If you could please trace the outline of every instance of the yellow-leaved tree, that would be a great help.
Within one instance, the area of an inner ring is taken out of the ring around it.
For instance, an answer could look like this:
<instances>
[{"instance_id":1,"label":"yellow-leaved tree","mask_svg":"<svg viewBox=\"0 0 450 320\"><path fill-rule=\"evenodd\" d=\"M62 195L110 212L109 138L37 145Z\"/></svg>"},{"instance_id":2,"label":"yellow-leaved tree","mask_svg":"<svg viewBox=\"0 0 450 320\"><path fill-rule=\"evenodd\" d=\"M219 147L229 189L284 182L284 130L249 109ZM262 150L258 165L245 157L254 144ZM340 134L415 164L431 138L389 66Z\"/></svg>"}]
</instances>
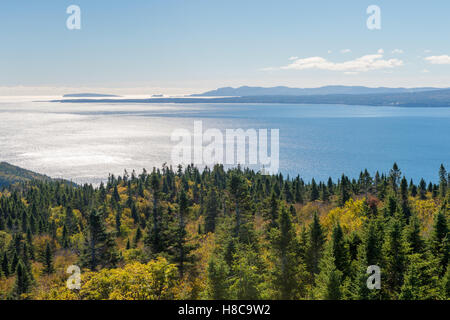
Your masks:
<instances>
[{"instance_id":1,"label":"yellow-leaved tree","mask_svg":"<svg viewBox=\"0 0 450 320\"><path fill-rule=\"evenodd\" d=\"M178 293L178 271L176 265L168 263L166 259L160 257L145 264L135 262L128 264L121 268L109 269L103 269L98 272L81 272L81 286L80 290L70 290L66 288L64 282L64 287L54 288L46 293L42 293L37 299L53 299L57 300L62 299L103 300L170 300L175 299Z\"/></svg>"},{"instance_id":2,"label":"yellow-leaved tree","mask_svg":"<svg viewBox=\"0 0 450 320\"><path fill-rule=\"evenodd\" d=\"M178 272L176 266L168 263L166 259L159 258L144 264L137 262L125 265L123 268L111 269L104 269L97 273L87 273L83 275L82 287L80 291L80 297L83 299L99 299L122 300L157 300L174 299L176 294L176 290L178 283Z\"/></svg>"},{"instance_id":3,"label":"yellow-leaved tree","mask_svg":"<svg viewBox=\"0 0 450 320\"><path fill-rule=\"evenodd\" d=\"M339 222L345 234L360 229L363 223L367 218L366 214L368 210L366 200L364 199L357 200L349 199L342 208L340 207L335 208L329 211L328 214L324 215L322 221L323 225L330 231L332 230L333 226Z\"/></svg>"}]
</instances>

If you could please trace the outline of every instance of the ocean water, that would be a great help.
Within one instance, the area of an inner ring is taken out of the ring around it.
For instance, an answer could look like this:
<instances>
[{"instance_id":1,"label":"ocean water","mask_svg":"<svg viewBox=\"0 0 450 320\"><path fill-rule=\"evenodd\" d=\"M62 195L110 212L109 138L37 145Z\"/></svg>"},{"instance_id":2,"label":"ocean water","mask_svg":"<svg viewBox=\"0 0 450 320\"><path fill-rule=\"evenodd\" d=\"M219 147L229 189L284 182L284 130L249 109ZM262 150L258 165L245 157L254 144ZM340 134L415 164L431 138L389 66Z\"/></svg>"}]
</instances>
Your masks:
<instances>
[{"instance_id":1,"label":"ocean water","mask_svg":"<svg viewBox=\"0 0 450 320\"><path fill-rule=\"evenodd\" d=\"M224 134L226 129L279 129L280 135L279 169L283 174L293 176L299 175L305 179L325 180L330 176L335 180L343 173L355 178L366 167L372 174L377 170L387 173L395 160L406 176L416 181L422 177L428 181L438 181L438 170L441 162L450 170L450 108L406 108L330 105L240 104L99 104L67 104L44 102L58 97L23 98L19 97L1 97L0 102L0 160L51 176L72 180L78 183L97 183L106 179L109 173L121 174L125 168L130 172L134 169L139 172L144 168L160 167L164 163L171 164L171 153L176 143L169 139L174 130L183 128L193 132L194 121L202 120L204 129L218 127Z\"/></svg>"}]
</instances>

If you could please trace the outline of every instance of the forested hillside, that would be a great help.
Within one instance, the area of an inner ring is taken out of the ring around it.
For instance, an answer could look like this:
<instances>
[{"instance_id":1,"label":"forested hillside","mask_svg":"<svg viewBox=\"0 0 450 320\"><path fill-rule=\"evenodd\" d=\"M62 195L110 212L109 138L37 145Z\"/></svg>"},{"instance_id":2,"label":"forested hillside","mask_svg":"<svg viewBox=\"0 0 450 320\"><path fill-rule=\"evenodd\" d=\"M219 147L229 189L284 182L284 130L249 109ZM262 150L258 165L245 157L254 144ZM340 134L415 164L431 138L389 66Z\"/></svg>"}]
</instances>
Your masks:
<instances>
[{"instance_id":1,"label":"forested hillside","mask_svg":"<svg viewBox=\"0 0 450 320\"><path fill-rule=\"evenodd\" d=\"M450 299L450 271L448 264L450 247L449 228L450 197L449 176L443 166L439 169L439 184L407 180L395 163L391 172L370 174L365 170L357 180L343 176L337 181L304 181L299 177L268 176L239 168L226 171L220 165L201 171L191 166L174 169L168 167L111 177L97 188L90 185L76 186L56 181L32 181L9 187L0 194L0 299ZM368 265L378 265L381 269L381 289L369 290L366 285ZM67 279L76 279L76 268L67 269L72 265L81 267L80 289L67 289Z\"/></svg>"},{"instance_id":2,"label":"forested hillside","mask_svg":"<svg viewBox=\"0 0 450 320\"><path fill-rule=\"evenodd\" d=\"M44 175L39 174L10 164L5 162L0 162L0 189L3 187L20 182L24 182L34 180L50 180L50 178Z\"/></svg>"}]
</instances>

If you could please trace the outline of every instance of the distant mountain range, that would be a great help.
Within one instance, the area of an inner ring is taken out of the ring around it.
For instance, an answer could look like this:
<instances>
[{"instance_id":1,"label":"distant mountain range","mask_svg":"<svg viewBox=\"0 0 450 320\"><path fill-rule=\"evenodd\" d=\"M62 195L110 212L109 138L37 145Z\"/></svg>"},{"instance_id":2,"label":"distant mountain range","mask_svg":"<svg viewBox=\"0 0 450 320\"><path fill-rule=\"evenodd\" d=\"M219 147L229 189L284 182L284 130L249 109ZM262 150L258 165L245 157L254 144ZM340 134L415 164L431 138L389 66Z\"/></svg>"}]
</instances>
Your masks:
<instances>
[{"instance_id":1,"label":"distant mountain range","mask_svg":"<svg viewBox=\"0 0 450 320\"><path fill-rule=\"evenodd\" d=\"M66 183L72 183L68 181L60 179L53 179L45 175L44 175L12 165L6 162L0 162L0 189L17 183L22 183L27 182L33 180L39 180L46 181L57 180L62 181Z\"/></svg>"},{"instance_id":2,"label":"distant mountain range","mask_svg":"<svg viewBox=\"0 0 450 320\"><path fill-rule=\"evenodd\" d=\"M66 94L62 96L65 97L120 97L120 96L108 94L104 94L90 93L77 93L75 94Z\"/></svg>"},{"instance_id":3,"label":"distant mountain range","mask_svg":"<svg viewBox=\"0 0 450 320\"><path fill-rule=\"evenodd\" d=\"M191 103L268 103L277 104L275 103L297 104L331 104L354 105L379 106L416 107L450 107L450 89L442 89L416 88L414 89L402 89L410 91L406 92L377 93L367 94L331 94L309 95L267 95L245 96L221 97L201 97L167 98L135 99L72 99L54 100L51 102L74 103L182 103L186 104ZM395 91L400 89L391 89Z\"/></svg>"},{"instance_id":4,"label":"distant mountain range","mask_svg":"<svg viewBox=\"0 0 450 320\"><path fill-rule=\"evenodd\" d=\"M237 88L225 87L199 94L193 94L192 97L207 97L250 96L292 96L315 95L346 94L375 94L420 92L434 90L439 90L439 88L426 87L412 88L393 88L383 87L373 88L361 86L326 86L315 88L292 88L283 86L271 87L256 87L242 86Z\"/></svg>"}]
</instances>

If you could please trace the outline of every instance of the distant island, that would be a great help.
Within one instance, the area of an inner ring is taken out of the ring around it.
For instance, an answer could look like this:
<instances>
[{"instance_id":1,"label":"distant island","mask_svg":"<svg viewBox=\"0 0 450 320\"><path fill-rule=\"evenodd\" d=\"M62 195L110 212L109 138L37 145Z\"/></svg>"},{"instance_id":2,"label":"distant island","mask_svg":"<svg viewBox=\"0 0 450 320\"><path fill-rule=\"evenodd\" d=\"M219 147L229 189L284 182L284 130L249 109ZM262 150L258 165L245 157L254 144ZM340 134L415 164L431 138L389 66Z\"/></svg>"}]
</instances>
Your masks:
<instances>
[{"instance_id":1,"label":"distant island","mask_svg":"<svg viewBox=\"0 0 450 320\"><path fill-rule=\"evenodd\" d=\"M194 103L198 104L203 103L269 103L274 104L278 103L287 104L324 104L347 105L384 106L409 107L450 107L450 89L438 89L422 88L406 89L384 88L381 90L407 90L407 92L373 93L369 94L342 94L290 95L266 95L218 97L204 97L162 98L136 99L73 99L53 100L50 102L73 103L184 103L182 104ZM347 89L347 93L351 91L355 92L355 87L343 87L341 90Z\"/></svg>"},{"instance_id":2,"label":"distant island","mask_svg":"<svg viewBox=\"0 0 450 320\"><path fill-rule=\"evenodd\" d=\"M64 98L69 97L121 97L117 95L107 94L89 93L77 93L75 94L67 94L63 95Z\"/></svg>"}]
</instances>

